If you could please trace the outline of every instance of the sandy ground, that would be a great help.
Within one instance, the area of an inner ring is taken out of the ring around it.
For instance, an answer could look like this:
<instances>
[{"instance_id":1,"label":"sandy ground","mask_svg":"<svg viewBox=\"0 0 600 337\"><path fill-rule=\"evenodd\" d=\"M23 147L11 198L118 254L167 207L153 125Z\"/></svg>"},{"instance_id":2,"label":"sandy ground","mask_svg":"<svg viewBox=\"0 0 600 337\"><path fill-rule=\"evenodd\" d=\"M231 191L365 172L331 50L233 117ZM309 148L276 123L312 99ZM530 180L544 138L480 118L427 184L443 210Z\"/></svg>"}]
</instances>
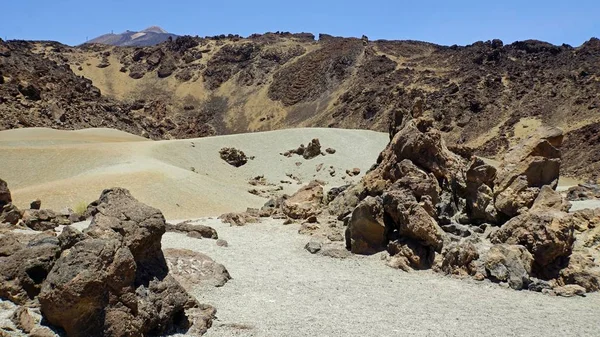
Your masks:
<instances>
[{"instance_id":1,"label":"sandy ground","mask_svg":"<svg viewBox=\"0 0 600 337\"><path fill-rule=\"evenodd\" d=\"M268 182L282 186L284 193L294 193L299 187L299 183L285 175L289 173L299 178L302 184L314 179L326 180L332 186L338 186L359 179L374 162L389 140L387 134L361 130L321 129L317 128L285 130L184 140L149 141L141 137L110 129L95 129L79 131L63 131L39 128L0 131L0 177L8 182L16 205L24 208L34 199L41 198L43 207L58 210L95 201L103 189L116 186L128 188L141 201L158 208L169 218L190 218L217 215L227 212L244 210L248 207L261 207L268 199L250 194L248 180L259 175L264 175ZM306 160L299 156L285 157L279 154L307 143L313 138L319 138L324 151L328 146L336 149L337 153ZM256 157L240 168L232 167L219 158L218 150L226 146L241 149L249 156ZM347 177L344 171L355 167L361 168L361 175L353 178ZM329 173L330 165L337 171L334 178ZM317 172L316 167L322 163L324 168ZM282 179L292 184L283 184Z\"/></svg>"},{"instance_id":2,"label":"sandy ground","mask_svg":"<svg viewBox=\"0 0 600 337\"><path fill-rule=\"evenodd\" d=\"M514 291L489 283L455 279L428 272L407 273L387 267L377 255L368 257L356 256L343 260L310 254L303 248L310 237L297 234L298 225L285 226L276 220L244 227L231 227L213 219L203 219L199 222L217 228L219 237L228 241L230 247L218 247L213 240L198 240L174 233L167 233L163 238L163 248L177 247L199 251L207 254L227 267L233 279L221 288L197 289L194 294L200 301L216 306L218 318L206 336L483 336L597 336L600 326L600 294L590 294L584 298L559 298L526 291Z\"/></svg>"},{"instance_id":3,"label":"sandy ground","mask_svg":"<svg viewBox=\"0 0 600 337\"><path fill-rule=\"evenodd\" d=\"M138 199L162 210L168 219L185 219L203 217L198 222L215 227L222 239L229 241L229 247L218 247L214 240L190 238L182 234L168 233L163 236L163 248L186 248L207 254L227 267L233 279L221 288L198 288L193 293L201 302L213 304L218 310L218 318L206 336L534 336L595 336L600 328L600 294L591 294L584 298L557 298L526 291L518 292L487 282L454 279L429 272L406 273L386 267L379 256L355 256L342 260L310 254L303 248L310 237L297 234L298 225L285 226L275 219L238 228L220 223L214 215L262 205L266 199L248 193L250 178L264 174L267 180L282 186L287 194L296 191L300 184L287 177L286 172L295 175L304 183L316 178L326 180L330 186L343 185L346 168L360 167L362 174L372 165L389 140L386 134L367 131L328 129L298 129L187 140L153 141L113 130L99 129L73 132L44 129L0 131L0 176L8 182L17 205L23 207L36 198L41 198L44 207L56 209L94 200L105 187L120 186L129 188ZM334 154L307 160L297 156L287 158L278 154L319 137L323 148L332 147L338 151ZM219 158L218 150L225 146L234 146L257 158L240 168L234 168ZM574 209L600 206L600 202L574 202ZM329 176L329 165L336 169L335 177ZM575 182L562 180L562 189ZM87 227L86 222L74 225L80 229ZM318 173L315 168L322 163L325 168ZM0 321L6 319L0 309ZM293 181L282 185L281 180Z\"/></svg>"}]
</instances>

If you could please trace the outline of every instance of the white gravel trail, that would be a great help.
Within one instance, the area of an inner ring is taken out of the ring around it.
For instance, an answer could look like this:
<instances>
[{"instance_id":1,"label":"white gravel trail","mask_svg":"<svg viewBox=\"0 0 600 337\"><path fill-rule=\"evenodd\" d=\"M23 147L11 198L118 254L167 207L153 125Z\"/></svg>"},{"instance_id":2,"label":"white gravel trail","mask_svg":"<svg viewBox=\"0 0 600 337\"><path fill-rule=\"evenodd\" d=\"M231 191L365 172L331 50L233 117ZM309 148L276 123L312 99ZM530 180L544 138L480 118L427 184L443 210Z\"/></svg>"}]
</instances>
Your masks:
<instances>
[{"instance_id":1,"label":"white gravel trail","mask_svg":"<svg viewBox=\"0 0 600 337\"><path fill-rule=\"evenodd\" d=\"M598 336L600 329L600 294L591 294L584 298L559 298L526 291L514 291L489 283L454 279L429 272L406 273L386 267L378 256L363 257L357 256L342 260L310 254L302 248L310 237L297 234L298 225L283 226L276 220L240 227L231 227L216 220L204 218L199 221L217 229L219 237L228 241L230 247L218 247L213 240L198 240L174 233L167 233L163 238L163 248L187 248L205 253L227 267L233 279L221 288L197 289L194 294L202 302L216 306L218 318L206 336L483 336Z\"/></svg>"}]
</instances>

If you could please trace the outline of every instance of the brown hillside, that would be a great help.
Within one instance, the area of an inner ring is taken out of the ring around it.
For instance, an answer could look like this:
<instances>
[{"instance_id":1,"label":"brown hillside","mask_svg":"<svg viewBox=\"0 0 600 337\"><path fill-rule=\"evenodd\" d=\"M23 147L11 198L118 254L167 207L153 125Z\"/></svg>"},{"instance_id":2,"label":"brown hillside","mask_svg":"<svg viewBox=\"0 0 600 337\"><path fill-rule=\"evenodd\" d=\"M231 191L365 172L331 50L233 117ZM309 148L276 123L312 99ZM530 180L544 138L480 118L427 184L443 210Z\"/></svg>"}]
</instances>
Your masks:
<instances>
[{"instance_id":1,"label":"brown hillside","mask_svg":"<svg viewBox=\"0 0 600 337\"><path fill-rule=\"evenodd\" d=\"M92 45L70 47L50 42L0 42L0 128L47 126L66 129L90 127L111 127L153 138L183 138L304 126L360 128L388 131L390 118L410 112L434 118L436 127L442 130L448 142L474 148L479 153L493 158L542 123L565 129L564 170L566 174L590 177L597 172L600 149L597 133L600 123L600 39L591 39L580 47L556 46L538 41L522 41L507 45L498 40L448 47L413 41L370 41L366 38L338 38L322 34L317 42L311 34L269 33L245 38L230 35L208 38L183 37L156 46L139 48Z\"/></svg>"}]
</instances>

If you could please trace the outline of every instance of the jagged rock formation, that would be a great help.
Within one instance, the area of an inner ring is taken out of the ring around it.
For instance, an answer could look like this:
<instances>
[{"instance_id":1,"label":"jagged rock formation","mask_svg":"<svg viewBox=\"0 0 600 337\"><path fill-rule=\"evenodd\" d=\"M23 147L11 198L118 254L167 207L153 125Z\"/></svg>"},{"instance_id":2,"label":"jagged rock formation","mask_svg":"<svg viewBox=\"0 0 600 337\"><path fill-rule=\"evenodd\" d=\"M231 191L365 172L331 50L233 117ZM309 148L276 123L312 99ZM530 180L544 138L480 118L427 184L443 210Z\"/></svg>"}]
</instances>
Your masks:
<instances>
[{"instance_id":1,"label":"jagged rock formation","mask_svg":"<svg viewBox=\"0 0 600 337\"><path fill-rule=\"evenodd\" d=\"M204 333L210 326L216 309L199 303L191 297L170 273L167 261L161 249L161 239L167 227L161 211L138 202L126 189L115 188L103 191L98 201L93 204L91 226L82 233L74 228L67 226L57 238L55 232L45 232L35 235L9 231L0 232L0 298L22 305L40 308L43 318L52 325L63 329L70 336L141 336L180 332L185 332L195 335ZM197 272L185 277L200 278L205 281L216 279L220 285L230 279L226 269L204 256L205 263L193 265ZM190 262L181 254L172 256L171 265ZM32 321L22 328L27 333L34 330L37 323ZM217 237L213 229L209 236Z\"/></svg>"},{"instance_id":2,"label":"jagged rock formation","mask_svg":"<svg viewBox=\"0 0 600 337\"><path fill-rule=\"evenodd\" d=\"M428 117L453 149L489 157L502 154L542 124L564 129L562 170L564 174L597 179L600 164L598 134L600 105L597 82L599 74L600 40L593 38L579 47L559 46L532 40L505 45L498 40L448 47L413 41L371 41L367 39L337 38L322 34L316 42L312 34L268 33L244 38L232 35L203 38L182 37L154 46L136 48L89 45L70 47L56 43L13 41L0 43L0 129L30 126L45 126L69 129L88 127L111 127L156 139L182 138L303 126L362 128L384 131L408 114Z\"/></svg>"},{"instance_id":3,"label":"jagged rock formation","mask_svg":"<svg viewBox=\"0 0 600 337\"><path fill-rule=\"evenodd\" d=\"M568 214L571 204L555 191L561 163L560 149L563 137L562 130L542 126L533 134L509 150L497 169L474 156L468 160L450 151L430 119L422 118L403 119L393 128L397 131L371 171L366 174L360 183L346 188L329 203L329 212L346 222L346 247L355 254L370 254L387 250L387 265L405 270L433 269L444 273L504 283L515 289L527 289L566 296L599 289L600 273L598 243L592 239L600 222L600 211L584 210Z\"/></svg>"}]
</instances>

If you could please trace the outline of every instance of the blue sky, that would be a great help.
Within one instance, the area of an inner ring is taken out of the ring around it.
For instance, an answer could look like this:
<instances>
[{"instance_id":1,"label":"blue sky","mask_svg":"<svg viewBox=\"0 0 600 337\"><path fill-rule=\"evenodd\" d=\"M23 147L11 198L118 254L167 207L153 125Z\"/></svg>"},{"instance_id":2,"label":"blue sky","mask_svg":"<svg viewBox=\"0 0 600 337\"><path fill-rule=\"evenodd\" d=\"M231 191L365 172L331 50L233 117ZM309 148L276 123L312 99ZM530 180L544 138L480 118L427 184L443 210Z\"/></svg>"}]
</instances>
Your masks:
<instances>
[{"instance_id":1,"label":"blue sky","mask_svg":"<svg viewBox=\"0 0 600 337\"><path fill-rule=\"evenodd\" d=\"M140 30L152 25L158 25L173 33L205 36L231 33L246 36L252 33L261 33L269 31L281 31L321 33L344 36L360 36L364 34L371 39L413 39L448 45L457 44L464 45L480 40L499 38L508 43L518 40L536 39L558 44L567 43L577 47L593 36L600 37L600 0L543 1L535 0L474 1L446 0L387 1L323 0L284 1L264 0L159 1L155 0L135 1L13 0L4 0L1 6L3 14L0 24L0 37L11 39L33 39L54 40L73 45L111 31Z\"/></svg>"}]
</instances>

